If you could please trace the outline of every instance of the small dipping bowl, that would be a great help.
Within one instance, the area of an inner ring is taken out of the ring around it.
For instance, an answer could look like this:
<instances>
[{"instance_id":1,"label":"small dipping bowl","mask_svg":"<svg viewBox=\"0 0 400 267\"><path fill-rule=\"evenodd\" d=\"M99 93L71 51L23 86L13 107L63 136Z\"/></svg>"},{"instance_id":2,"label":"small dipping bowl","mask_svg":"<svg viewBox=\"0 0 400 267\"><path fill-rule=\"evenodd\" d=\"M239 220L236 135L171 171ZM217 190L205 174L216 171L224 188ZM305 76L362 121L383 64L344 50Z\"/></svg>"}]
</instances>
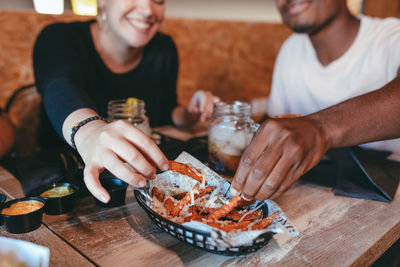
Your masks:
<instances>
[{"instance_id":1,"label":"small dipping bowl","mask_svg":"<svg viewBox=\"0 0 400 267\"><path fill-rule=\"evenodd\" d=\"M24 233L32 231L40 227L45 206L45 200L37 197L24 197L26 198L16 199L5 203L1 206L0 215L0 224L4 224L6 231L11 233L16 234ZM37 205L36 207L31 205L33 204ZM14 210L10 210L9 208L14 208ZM24 203L26 203L26 207L24 207Z\"/></svg>"},{"instance_id":2,"label":"small dipping bowl","mask_svg":"<svg viewBox=\"0 0 400 267\"><path fill-rule=\"evenodd\" d=\"M42 198L46 201L45 213L51 215L57 215L66 213L71 211L74 209L76 197L79 189L76 185L69 183L64 183L54 183L40 188L34 192L35 196Z\"/></svg>"},{"instance_id":3,"label":"small dipping bowl","mask_svg":"<svg viewBox=\"0 0 400 267\"><path fill-rule=\"evenodd\" d=\"M95 201L98 206L103 207L115 207L126 204L125 203L126 192L128 185L128 184L118 178L114 177L101 177L100 181L102 185L107 191L110 195L110 199L108 203L104 203L95 198Z\"/></svg>"}]
</instances>

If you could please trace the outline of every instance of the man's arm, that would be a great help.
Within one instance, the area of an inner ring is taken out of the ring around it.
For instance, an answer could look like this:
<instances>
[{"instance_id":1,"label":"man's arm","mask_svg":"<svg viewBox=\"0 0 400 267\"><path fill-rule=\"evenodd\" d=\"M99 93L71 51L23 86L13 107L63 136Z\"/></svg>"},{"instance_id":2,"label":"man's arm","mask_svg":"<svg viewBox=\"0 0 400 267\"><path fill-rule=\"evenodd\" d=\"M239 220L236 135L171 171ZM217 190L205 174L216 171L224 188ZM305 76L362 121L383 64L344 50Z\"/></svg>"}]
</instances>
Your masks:
<instances>
[{"instance_id":1,"label":"man's arm","mask_svg":"<svg viewBox=\"0 0 400 267\"><path fill-rule=\"evenodd\" d=\"M326 109L307 116L296 118L290 118L270 119L263 123L243 155L231 187L232 195L242 192L245 197L258 199L275 198L285 191L302 175L316 165L328 149L353 145L380 140L396 138L400 136L400 125L397 117L400 113L400 77L397 77L381 89L350 99Z\"/></svg>"}]
</instances>

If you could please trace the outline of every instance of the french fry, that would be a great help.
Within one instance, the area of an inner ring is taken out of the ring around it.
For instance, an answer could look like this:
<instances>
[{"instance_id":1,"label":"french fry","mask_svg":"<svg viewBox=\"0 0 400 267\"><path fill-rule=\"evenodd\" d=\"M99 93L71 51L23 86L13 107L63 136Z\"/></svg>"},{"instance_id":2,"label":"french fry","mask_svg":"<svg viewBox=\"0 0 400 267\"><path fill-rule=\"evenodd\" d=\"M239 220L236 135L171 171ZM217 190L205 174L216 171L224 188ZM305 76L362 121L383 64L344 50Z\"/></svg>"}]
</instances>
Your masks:
<instances>
[{"instance_id":1,"label":"french fry","mask_svg":"<svg viewBox=\"0 0 400 267\"><path fill-rule=\"evenodd\" d=\"M247 230L248 226L253 222L251 221L244 221L238 222L224 221L224 222L217 220L202 219L200 221L212 227L222 230L226 232L230 232L236 230L241 230L239 231L246 230Z\"/></svg>"},{"instance_id":2,"label":"french fry","mask_svg":"<svg viewBox=\"0 0 400 267\"><path fill-rule=\"evenodd\" d=\"M269 216L257 222L253 225L251 226L251 230L259 230L267 228L278 216L279 214L279 212L275 212Z\"/></svg>"},{"instance_id":3,"label":"french fry","mask_svg":"<svg viewBox=\"0 0 400 267\"><path fill-rule=\"evenodd\" d=\"M244 208L249 206L254 203L255 203L256 200L255 199L251 200L246 200L243 198L241 198L237 206L240 207Z\"/></svg>"},{"instance_id":4,"label":"french fry","mask_svg":"<svg viewBox=\"0 0 400 267\"><path fill-rule=\"evenodd\" d=\"M155 187L153 187L151 192L152 196L156 196L157 199L161 202L165 201L164 200L164 196L165 197L164 193L159 190L158 188L154 186Z\"/></svg>"},{"instance_id":5,"label":"french fry","mask_svg":"<svg viewBox=\"0 0 400 267\"><path fill-rule=\"evenodd\" d=\"M210 186L208 187L207 187L200 189L198 195L197 193L195 197L198 198L199 198L215 190L215 186Z\"/></svg>"},{"instance_id":6,"label":"french fry","mask_svg":"<svg viewBox=\"0 0 400 267\"><path fill-rule=\"evenodd\" d=\"M196 169L186 164L174 161L169 161L170 170L176 172L186 175L199 182L202 183L204 177L197 175L199 174L196 174L201 172Z\"/></svg>"},{"instance_id":7,"label":"french fry","mask_svg":"<svg viewBox=\"0 0 400 267\"><path fill-rule=\"evenodd\" d=\"M195 198L199 198L209 193L216 189L215 188L214 186L208 186L210 187L206 187L199 190L199 193L195 194ZM183 193L178 193L173 195L174 198L178 200L180 200L188 193L186 192L181 192Z\"/></svg>"},{"instance_id":8,"label":"french fry","mask_svg":"<svg viewBox=\"0 0 400 267\"><path fill-rule=\"evenodd\" d=\"M242 198L238 195L229 200L229 202L224 205L220 208L215 211L209 215L209 219L213 220L217 220L223 217L229 213L236 207L239 202L239 200Z\"/></svg>"},{"instance_id":9,"label":"french fry","mask_svg":"<svg viewBox=\"0 0 400 267\"><path fill-rule=\"evenodd\" d=\"M164 205L166 209L168 214L171 214L174 207L174 201L170 198L169 197L165 199Z\"/></svg>"},{"instance_id":10,"label":"french fry","mask_svg":"<svg viewBox=\"0 0 400 267\"><path fill-rule=\"evenodd\" d=\"M177 204L177 205L173 207L172 212L171 211L172 216L178 216L182 209L191 202L191 192L188 192ZM199 185L197 182L196 184L192 189L192 191L195 191L199 190Z\"/></svg>"},{"instance_id":11,"label":"french fry","mask_svg":"<svg viewBox=\"0 0 400 267\"><path fill-rule=\"evenodd\" d=\"M191 206L190 208L189 206L189 212L190 212L193 214L185 218L185 222L196 221L200 221L202 217L198 212L195 206Z\"/></svg>"},{"instance_id":12,"label":"french fry","mask_svg":"<svg viewBox=\"0 0 400 267\"><path fill-rule=\"evenodd\" d=\"M253 221L262 218L263 214L263 212L261 211L255 211L251 213L250 213L243 218L243 221ZM225 218L230 219L234 221L238 221L243 217L246 212L242 212L242 213L235 210L233 210L225 216Z\"/></svg>"},{"instance_id":13,"label":"french fry","mask_svg":"<svg viewBox=\"0 0 400 267\"><path fill-rule=\"evenodd\" d=\"M199 212L202 214L208 214L212 213L218 209L216 208L209 208L197 207Z\"/></svg>"},{"instance_id":14,"label":"french fry","mask_svg":"<svg viewBox=\"0 0 400 267\"><path fill-rule=\"evenodd\" d=\"M230 232L234 230L247 230L248 226L252 223L252 221L246 220L247 221L236 222L232 222L228 223L220 229L226 232Z\"/></svg>"}]
</instances>

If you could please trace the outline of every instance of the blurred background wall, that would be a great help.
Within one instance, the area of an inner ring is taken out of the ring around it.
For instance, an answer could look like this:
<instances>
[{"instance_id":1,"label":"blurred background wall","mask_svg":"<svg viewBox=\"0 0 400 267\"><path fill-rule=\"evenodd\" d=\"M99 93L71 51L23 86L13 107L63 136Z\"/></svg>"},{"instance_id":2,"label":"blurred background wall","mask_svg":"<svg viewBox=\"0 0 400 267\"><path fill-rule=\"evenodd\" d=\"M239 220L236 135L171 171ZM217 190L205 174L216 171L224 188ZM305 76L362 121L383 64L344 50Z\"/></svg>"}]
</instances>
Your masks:
<instances>
[{"instance_id":1,"label":"blurred background wall","mask_svg":"<svg viewBox=\"0 0 400 267\"><path fill-rule=\"evenodd\" d=\"M228 20L255 21L281 22L281 20L278 12L275 7L275 0L166 0L166 13L167 17L192 18L215 19ZM0 0L0 10L31 10L34 8L32 0ZM357 13L361 10L363 0L348 0L349 5L352 10ZM64 0L65 12L71 12L71 4L69 0ZM369 0L380 2L381 0Z\"/></svg>"}]
</instances>

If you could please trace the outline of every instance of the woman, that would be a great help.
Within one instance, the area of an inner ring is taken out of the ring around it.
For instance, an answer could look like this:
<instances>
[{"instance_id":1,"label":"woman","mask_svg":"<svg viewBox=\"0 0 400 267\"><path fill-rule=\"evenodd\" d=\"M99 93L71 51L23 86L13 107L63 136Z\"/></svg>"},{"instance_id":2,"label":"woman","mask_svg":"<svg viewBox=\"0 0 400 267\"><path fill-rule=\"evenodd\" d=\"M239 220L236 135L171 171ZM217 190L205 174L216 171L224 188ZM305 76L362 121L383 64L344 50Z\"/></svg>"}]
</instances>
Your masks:
<instances>
[{"instance_id":1,"label":"woman","mask_svg":"<svg viewBox=\"0 0 400 267\"><path fill-rule=\"evenodd\" d=\"M85 163L84 181L88 189L95 197L104 202L109 201L109 195L99 182L99 173L106 169L130 184L140 187L144 186L147 178L154 179L156 166L165 172L169 167L167 159L151 139L125 121L107 123L99 118L106 115L107 101L114 99L119 99L133 96L144 100L151 125L155 126L173 123L178 126L189 126L199 120L204 121L210 116L214 99L211 93L200 91L196 92L187 108L176 104L176 84L178 63L176 47L170 37L158 32L164 17L164 0L98 0L99 16L97 21L56 24L45 28L39 36L34 49L34 66L36 83L43 100L44 106L52 124L60 136L77 150ZM46 143L50 144L50 139L46 134ZM136 172L129 168L125 163L129 164Z\"/></svg>"}]
</instances>

